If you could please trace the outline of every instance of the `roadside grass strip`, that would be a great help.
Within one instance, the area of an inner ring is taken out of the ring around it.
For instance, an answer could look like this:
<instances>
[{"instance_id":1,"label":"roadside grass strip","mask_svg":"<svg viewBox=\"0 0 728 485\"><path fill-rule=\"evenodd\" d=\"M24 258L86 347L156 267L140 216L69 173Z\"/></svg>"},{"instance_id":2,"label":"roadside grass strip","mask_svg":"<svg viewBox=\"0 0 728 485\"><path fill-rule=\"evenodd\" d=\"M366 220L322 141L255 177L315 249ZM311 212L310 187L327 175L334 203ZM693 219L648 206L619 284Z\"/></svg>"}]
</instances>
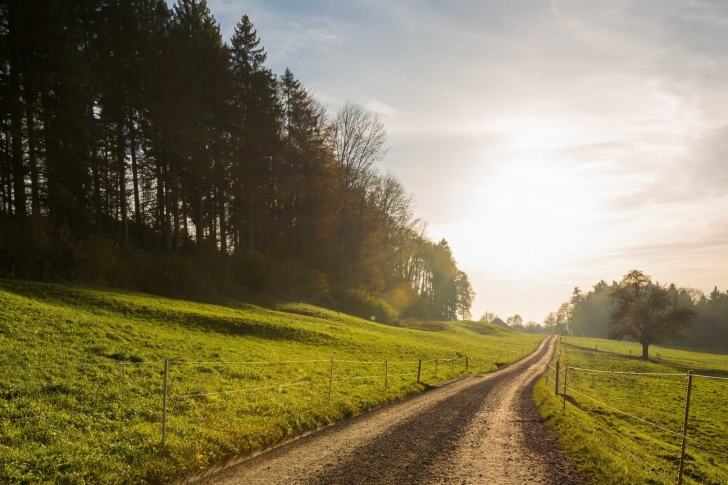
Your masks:
<instances>
[{"instance_id":1,"label":"roadside grass strip","mask_svg":"<svg viewBox=\"0 0 728 485\"><path fill-rule=\"evenodd\" d=\"M636 343L573 337L562 337L560 346L559 395L555 396L559 347L545 376L536 385L534 397L546 424L556 432L562 445L581 473L593 482L603 484L678 484L688 370L693 370L682 483L720 485L728 483L728 355L651 346L649 362L641 359L641 346Z\"/></svg>"},{"instance_id":2,"label":"roadside grass strip","mask_svg":"<svg viewBox=\"0 0 728 485\"><path fill-rule=\"evenodd\" d=\"M280 441L417 392L443 381L466 375L465 362L468 356L468 373L489 372L535 350L543 337L517 333L479 322L439 322L424 329L390 327L310 305L268 299L263 306L236 301L207 304L97 288L0 280L0 484L167 483L237 454L252 454ZM165 358L168 362L167 384L166 445L162 445L162 432ZM416 381L421 358L420 383Z\"/></svg>"}]
</instances>

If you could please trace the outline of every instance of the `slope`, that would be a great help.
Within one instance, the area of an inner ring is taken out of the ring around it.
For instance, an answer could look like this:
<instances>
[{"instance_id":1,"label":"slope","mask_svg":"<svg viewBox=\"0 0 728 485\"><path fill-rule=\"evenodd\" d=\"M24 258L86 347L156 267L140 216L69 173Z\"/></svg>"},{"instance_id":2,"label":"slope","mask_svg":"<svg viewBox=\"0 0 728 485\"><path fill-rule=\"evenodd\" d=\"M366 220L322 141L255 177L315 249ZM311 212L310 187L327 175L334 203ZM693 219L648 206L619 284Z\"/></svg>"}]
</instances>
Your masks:
<instances>
[{"instance_id":1,"label":"slope","mask_svg":"<svg viewBox=\"0 0 728 485\"><path fill-rule=\"evenodd\" d=\"M250 454L289 437L422 390L434 383L465 374L464 356L468 356L468 373L493 370L493 363L511 362L536 348L541 337L517 333L479 322L446 322L424 326L427 330L386 326L305 304L273 301L266 308L248 303L206 304L105 289L0 280L0 475L0 483L160 483L187 474L235 454ZM166 446L161 445L161 430L165 359L169 359ZM420 385L415 381L420 359L424 359Z\"/></svg>"}]
</instances>

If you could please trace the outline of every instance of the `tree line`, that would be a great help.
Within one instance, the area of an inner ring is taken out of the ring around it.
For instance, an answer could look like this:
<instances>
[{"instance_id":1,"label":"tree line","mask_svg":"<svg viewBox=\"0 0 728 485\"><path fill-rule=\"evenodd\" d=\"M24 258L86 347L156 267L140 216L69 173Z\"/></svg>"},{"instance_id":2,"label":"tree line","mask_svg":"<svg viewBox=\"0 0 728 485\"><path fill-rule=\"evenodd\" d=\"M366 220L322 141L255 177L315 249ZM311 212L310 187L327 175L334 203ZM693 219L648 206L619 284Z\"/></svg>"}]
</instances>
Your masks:
<instances>
[{"instance_id":1,"label":"tree line","mask_svg":"<svg viewBox=\"0 0 728 485\"><path fill-rule=\"evenodd\" d=\"M576 287L569 300L561 304L559 310L548 315L544 323L553 333L600 338L628 338L643 343L645 355L648 346L652 344L679 344L691 347L728 349L728 291L720 292L716 286L708 295L698 289L654 282L650 277L639 271L633 269L620 281L608 282L601 280L585 293Z\"/></svg>"},{"instance_id":2,"label":"tree line","mask_svg":"<svg viewBox=\"0 0 728 485\"><path fill-rule=\"evenodd\" d=\"M0 265L4 271L32 276L63 275L84 280L100 280L161 292L185 295L234 287L290 292L321 299L333 297L367 315L378 304L386 319L396 315L436 319L468 318L474 294L466 274L458 268L446 240L435 243L425 236L425 224L413 215L414 201L394 174L381 172L376 166L386 155L386 128L376 115L349 101L332 116L289 69L278 76L265 66L267 55L250 19L243 15L227 43L205 0L180 0L170 8L164 0L22 0L0 4L0 232Z\"/></svg>"}]
</instances>

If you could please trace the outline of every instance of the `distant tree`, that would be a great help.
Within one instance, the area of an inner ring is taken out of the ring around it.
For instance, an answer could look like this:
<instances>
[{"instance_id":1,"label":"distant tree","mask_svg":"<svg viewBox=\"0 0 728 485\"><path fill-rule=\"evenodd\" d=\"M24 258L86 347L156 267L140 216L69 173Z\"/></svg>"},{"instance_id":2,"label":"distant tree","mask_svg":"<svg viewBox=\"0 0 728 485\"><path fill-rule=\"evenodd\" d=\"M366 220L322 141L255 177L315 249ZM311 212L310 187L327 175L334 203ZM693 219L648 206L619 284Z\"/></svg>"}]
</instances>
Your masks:
<instances>
[{"instance_id":1,"label":"distant tree","mask_svg":"<svg viewBox=\"0 0 728 485\"><path fill-rule=\"evenodd\" d=\"M470 310L475 296L475 293L469 281L467 274L462 271L458 270L455 280L457 304L456 302L457 312L464 321L472 317Z\"/></svg>"},{"instance_id":2,"label":"distant tree","mask_svg":"<svg viewBox=\"0 0 728 485\"><path fill-rule=\"evenodd\" d=\"M495 313L486 311L480 318L479 321L489 323L496 319L497 318L499 318Z\"/></svg>"},{"instance_id":3,"label":"distant tree","mask_svg":"<svg viewBox=\"0 0 728 485\"><path fill-rule=\"evenodd\" d=\"M533 321L530 321L526 323L525 328L528 333L534 334L539 333L540 327L540 326L537 322Z\"/></svg>"},{"instance_id":4,"label":"distant tree","mask_svg":"<svg viewBox=\"0 0 728 485\"><path fill-rule=\"evenodd\" d=\"M682 330L691 325L695 311L679 302L678 293L674 286L667 288L652 282L650 277L637 270L632 270L613 288L610 296L613 308L609 315L610 331L609 337L619 339L627 337L642 344L643 350L642 359L648 360L649 356L648 351L649 345L663 343L669 340L676 340L683 337Z\"/></svg>"},{"instance_id":5,"label":"distant tree","mask_svg":"<svg viewBox=\"0 0 728 485\"><path fill-rule=\"evenodd\" d=\"M569 302L563 302L560 306L556 314L557 326L557 330L559 334L573 335L573 321L572 308Z\"/></svg>"},{"instance_id":6,"label":"distant tree","mask_svg":"<svg viewBox=\"0 0 728 485\"><path fill-rule=\"evenodd\" d=\"M575 287L570 300L569 299L570 309L570 335L582 335L581 326L581 320L580 316L581 304L585 297L581 292L578 287Z\"/></svg>"},{"instance_id":7,"label":"distant tree","mask_svg":"<svg viewBox=\"0 0 728 485\"><path fill-rule=\"evenodd\" d=\"M557 321L557 316L555 312L550 312L543 321L544 325L548 330L549 334L555 334L558 332Z\"/></svg>"},{"instance_id":8,"label":"distant tree","mask_svg":"<svg viewBox=\"0 0 728 485\"><path fill-rule=\"evenodd\" d=\"M517 314L507 318L506 323L510 326L522 326L523 322L523 320L521 316Z\"/></svg>"},{"instance_id":9,"label":"distant tree","mask_svg":"<svg viewBox=\"0 0 728 485\"><path fill-rule=\"evenodd\" d=\"M523 320L521 316L517 314L513 316L508 318L507 322L512 329L516 331L525 331L525 329L523 325Z\"/></svg>"}]
</instances>

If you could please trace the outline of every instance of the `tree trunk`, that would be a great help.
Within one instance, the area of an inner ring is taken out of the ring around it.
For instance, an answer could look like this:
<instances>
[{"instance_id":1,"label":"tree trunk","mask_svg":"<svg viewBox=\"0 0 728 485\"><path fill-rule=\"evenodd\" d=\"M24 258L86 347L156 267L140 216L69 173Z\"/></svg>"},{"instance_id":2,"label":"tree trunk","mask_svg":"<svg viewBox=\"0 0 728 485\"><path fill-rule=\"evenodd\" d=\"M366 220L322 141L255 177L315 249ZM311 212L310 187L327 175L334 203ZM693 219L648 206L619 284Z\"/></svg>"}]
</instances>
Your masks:
<instances>
[{"instance_id":1,"label":"tree trunk","mask_svg":"<svg viewBox=\"0 0 728 485\"><path fill-rule=\"evenodd\" d=\"M157 219L160 238L160 249L164 248L165 236L166 238L165 229L165 215L164 192L164 182L162 176L162 161L157 157L155 171L157 195Z\"/></svg>"},{"instance_id":2,"label":"tree trunk","mask_svg":"<svg viewBox=\"0 0 728 485\"><path fill-rule=\"evenodd\" d=\"M164 199L165 215L165 219L164 223L165 227L166 235L165 245L168 252L177 252L177 246L173 247L172 240L173 242L173 232L172 223L173 221L171 213L171 202L170 187L174 182L174 177L170 176L170 167L171 163L165 167Z\"/></svg>"},{"instance_id":3,"label":"tree trunk","mask_svg":"<svg viewBox=\"0 0 728 485\"><path fill-rule=\"evenodd\" d=\"M36 155L36 142L33 106L35 98L35 93L29 79L24 79L24 89L26 101L25 105L26 111L26 120L28 147L28 157L31 179L31 199L32 215L40 215L40 207L39 182L39 178Z\"/></svg>"},{"instance_id":4,"label":"tree trunk","mask_svg":"<svg viewBox=\"0 0 728 485\"><path fill-rule=\"evenodd\" d=\"M169 185L171 188L171 195L168 195L168 202L171 206L172 216L172 221L174 228L172 232L173 236L173 242L174 252L177 253L180 243L179 204L179 184L176 170L173 164L170 170L170 180Z\"/></svg>"},{"instance_id":5,"label":"tree trunk","mask_svg":"<svg viewBox=\"0 0 728 485\"><path fill-rule=\"evenodd\" d=\"M202 248L204 243L204 217L203 196L202 177L198 175L197 182L197 192L196 196L197 200L195 219L196 233L196 241L198 248Z\"/></svg>"},{"instance_id":6,"label":"tree trunk","mask_svg":"<svg viewBox=\"0 0 728 485\"><path fill-rule=\"evenodd\" d=\"M253 180L251 176L249 188L248 206L249 210L248 219L248 233L249 238L248 247L248 253L252 253L255 251L254 224L254 197Z\"/></svg>"},{"instance_id":7,"label":"tree trunk","mask_svg":"<svg viewBox=\"0 0 728 485\"><path fill-rule=\"evenodd\" d=\"M12 47L9 81L11 139L12 137L11 152L13 183L15 216L22 220L26 216L25 197L25 173L23 161L22 114L23 109L20 90L20 82L18 44L17 33L14 39L10 40ZM17 30L17 22L13 22L9 29L12 36ZM15 15L10 14L11 21L16 20Z\"/></svg>"},{"instance_id":8,"label":"tree trunk","mask_svg":"<svg viewBox=\"0 0 728 485\"><path fill-rule=\"evenodd\" d=\"M92 155L91 159L92 163L92 173L94 188L94 210L96 218L97 229L99 233L102 232L103 210L103 202L101 194L101 179L97 148L94 144L92 147Z\"/></svg>"},{"instance_id":9,"label":"tree trunk","mask_svg":"<svg viewBox=\"0 0 728 485\"><path fill-rule=\"evenodd\" d=\"M135 209L135 221L137 225L137 231L139 231L142 223L139 188L137 158L137 150L136 135L134 125L134 120L132 115L130 126L130 145L132 165L133 186Z\"/></svg>"},{"instance_id":10,"label":"tree trunk","mask_svg":"<svg viewBox=\"0 0 728 485\"><path fill-rule=\"evenodd\" d=\"M9 177L10 169L8 163L10 159L9 154L10 153L9 132L7 124L3 124L3 134L4 140L3 153L4 157L3 158L4 162L2 165L2 171L0 175L2 186L2 213L5 215L9 215L11 211L11 201L10 197L11 193L10 182L10 175Z\"/></svg>"},{"instance_id":11,"label":"tree trunk","mask_svg":"<svg viewBox=\"0 0 728 485\"><path fill-rule=\"evenodd\" d=\"M649 356L648 352L649 344L642 343L643 352L642 353L642 357L640 357L644 360L649 360Z\"/></svg>"},{"instance_id":12,"label":"tree trunk","mask_svg":"<svg viewBox=\"0 0 728 485\"><path fill-rule=\"evenodd\" d=\"M185 194L182 197L182 212L183 230L183 234L181 240L186 246L189 241L188 213L188 207L187 200Z\"/></svg>"},{"instance_id":13,"label":"tree trunk","mask_svg":"<svg viewBox=\"0 0 728 485\"><path fill-rule=\"evenodd\" d=\"M126 244L129 242L128 219L126 185L125 142L123 131L123 116L120 116L117 126L117 160L119 171L119 205L121 220L121 231L122 241Z\"/></svg>"},{"instance_id":14,"label":"tree trunk","mask_svg":"<svg viewBox=\"0 0 728 485\"><path fill-rule=\"evenodd\" d=\"M225 204L225 193L224 188L219 187L217 199L218 199L218 203L220 239L220 252L223 254L227 254L228 250L227 245L227 226Z\"/></svg>"},{"instance_id":15,"label":"tree trunk","mask_svg":"<svg viewBox=\"0 0 728 485\"><path fill-rule=\"evenodd\" d=\"M208 207L209 231L209 239L213 247L217 248L217 203L216 188L214 183L212 187L207 194Z\"/></svg>"}]
</instances>

